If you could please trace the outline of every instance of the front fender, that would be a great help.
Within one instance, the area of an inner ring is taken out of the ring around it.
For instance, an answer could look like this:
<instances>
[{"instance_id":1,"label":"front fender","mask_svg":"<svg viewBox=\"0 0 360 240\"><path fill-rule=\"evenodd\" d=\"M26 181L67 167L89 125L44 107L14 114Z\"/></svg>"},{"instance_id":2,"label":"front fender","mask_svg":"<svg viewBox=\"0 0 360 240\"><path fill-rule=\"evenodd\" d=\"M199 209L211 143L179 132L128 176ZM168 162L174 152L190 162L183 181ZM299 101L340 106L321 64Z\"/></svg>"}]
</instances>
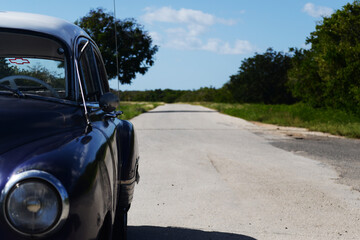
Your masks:
<instances>
[{"instance_id":1,"label":"front fender","mask_svg":"<svg viewBox=\"0 0 360 240\"><path fill-rule=\"evenodd\" d=\"M119 203L121 207L128 207L131 203L133 196L134 189L135 183L139 179L138 170L138 163L139 159L138 146L136 134L133 124L130 121L123 120L118 124L117 131L117 145L119 153L119 162L121 166L120 187L120 198Z\"/></svg>"},{"instance_id":2,"label":"front fender","mask_svg":"<svg viewBox=\"0 0 360 240\"><path fill-rule=\"evenodd\" d=\"M121 164L121 181L128 181L132 179L136 178L136 170L139 153L138 155L138 145L135 130L133 125L131 122L123 120L117 127L117 145L119 152L119 161Z\"/></svg>"},{"instance_id":3,"label":"front fender","mask_svg":"<svg viewBox=\"0 0 360 240\"><path fill-rule=\"evenodd\" d=\"M34 169L47 172L58 178L69 194L70 209L69 216L61 230L51 235L49 239L96 239L106 214L112 210L112 191L108 171L106 167L106 162L111 161L110 149L108 145L107 140L100 131L95 129L86 135L82 130L62 134L49 138L40 140L31 144L22 146L21 148L8 152L0 157L1 175L1 189L11 174ZM4 219L0 218L0 228L2 233L5 233L7 239L23 239L11 231L8 231Z\"/></svg>"}]
</instances>

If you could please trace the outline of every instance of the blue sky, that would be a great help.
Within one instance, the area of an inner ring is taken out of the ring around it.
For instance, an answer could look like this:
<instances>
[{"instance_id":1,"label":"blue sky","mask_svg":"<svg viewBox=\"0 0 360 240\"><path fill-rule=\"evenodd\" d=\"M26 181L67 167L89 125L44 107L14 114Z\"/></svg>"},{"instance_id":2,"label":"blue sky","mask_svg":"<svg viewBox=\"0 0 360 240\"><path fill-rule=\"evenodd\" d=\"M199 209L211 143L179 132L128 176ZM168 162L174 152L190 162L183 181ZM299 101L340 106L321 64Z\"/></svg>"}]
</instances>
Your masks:
<instances>
[{"instance_id":1,"label":"blue sky","mask_svg":"<svg viewBox=\"0 0 360 240\"><path fill-rule=\"evenodd\" d=\"M321 21L322 16L327 16L347 3L353 1L335 0L223 0L176 0L136 0L130 1L116 0L116 14L119 19L134 18L143 25L160 48L155 57L155 63L144 76L140 75L134 80L132 85L121 85L120 90L179 89L195 89L212 86L218 88L228 81L230 75L236 74L243 59L253 56L255 52L261 53L270 47L277 51L287 52L290 47L305 47L305 40L315 28L317 22ZM91 8L102 7L113 13L113 0L64 0L60 1L38 0L15 0L11 1L2 1L0 11L19 11L43 14L58 17L72 22L88 13ZM110 81L112 87L117 88L116 81Z\"/></svg>"}]
</instances>

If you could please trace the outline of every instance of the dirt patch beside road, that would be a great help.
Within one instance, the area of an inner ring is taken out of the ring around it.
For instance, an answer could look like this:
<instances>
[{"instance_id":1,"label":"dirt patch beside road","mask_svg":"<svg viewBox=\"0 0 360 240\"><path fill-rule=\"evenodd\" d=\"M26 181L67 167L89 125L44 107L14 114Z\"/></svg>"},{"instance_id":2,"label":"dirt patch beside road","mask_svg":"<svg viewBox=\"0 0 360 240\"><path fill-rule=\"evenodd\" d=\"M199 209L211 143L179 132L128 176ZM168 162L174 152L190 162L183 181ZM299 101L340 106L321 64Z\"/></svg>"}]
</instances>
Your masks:
<instances>
[{"instance_id":1,"label":"dirt patch beside road","mask_svg":"<svg viewBox=\"0 0 360 240\"><path fill-rule=\"evenodd\" d=\"M263 130L264 131L273 134L281 135L291 137L296 139L311 138L320 138L318 137L325 138L336 138L345 139L345 137L333 135L331 134L320 132L311 131L305 128L291 127L280 126L258 122L250 122L257 126L262 128Z\"/></svg>"}]
</instances>

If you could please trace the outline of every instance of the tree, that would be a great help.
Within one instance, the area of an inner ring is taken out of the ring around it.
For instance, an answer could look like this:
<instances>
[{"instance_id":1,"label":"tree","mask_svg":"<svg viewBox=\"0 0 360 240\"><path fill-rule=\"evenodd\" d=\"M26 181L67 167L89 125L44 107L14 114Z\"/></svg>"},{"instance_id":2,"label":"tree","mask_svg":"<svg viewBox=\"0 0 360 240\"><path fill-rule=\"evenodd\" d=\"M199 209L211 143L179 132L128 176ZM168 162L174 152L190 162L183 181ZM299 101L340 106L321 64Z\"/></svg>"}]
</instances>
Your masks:
<instances>
[{"instance_id":1,"label":"tree","mask_svg":"<svg viewBox=\"0 0 360 240\"><path fill-rule=\"evenodd\" d=\"M131 84L137 73L144 74L146 73L150 66L154 65L154 55L158 50L158 46L152 44L152 40L148 33L144 30L142 26L133 19L128 19L122 20L116 19L117 42L118 48L119 72L119 81L123 84ZM74 22L79 26L86 31L97 44L102 54L109 78L117 77L115 35L114 17L110 13L106 13L101 7L95 10L93 8L88 14Z\"/></svg>"},{"instance_id":2,"label":"tree","mask_svg":"<svg viewBox=\"0 0 360 240\"><path fill-rule=\"evenodd\" d=\"M265 104L292 103L293 99L290 92L289 92L286 84L288 79L287 76L287 72L291 66L291 57L283 53L274 51L271 47L263 54L256 53L254 57L245 59L242 63L237 74L230 76L230 81L223 86L230 91L235 101L240 102L265 103Z\"/></svg>"},{"instance_id":3,"label":"tree","mask_svg":"<svg viewBox=\"0 0 360 240\"><path fill-rule=\"evenodd\" d=\"M35 66L28 67L25 69L14 68L14 75L21 75L30 76L41 80L55 88L60 88L64 89L65 87L65 82L64 75L63 77L60 73L52 72L47 68L43 66L39 65L33 65ZM39 84L35 82L31 82L29 83L25 83L28 84L33 85L37 85Z\"/></svg>"},{"instance_id":4,"label":"tree","mask_svg":"<svg viewBox=\"0 0 360 240\"><path fill-rule=\"evenodd\" d=\"M7 62L5 58L0 58L0 79L5 78L3 77L14 75L14 68L10 67L8 62Z\"/></svg>"},{"instance_id":5,"label":"tree","mask_svg":"<svg viewBox=\"0 0 360 240\"><path fill-rule=\"evenodd\" d=\"M314 52L310 50L299 49L295 48L291 48L289 51L293 53L292 60L292 68L288 72L288 81L287 85L295 98L302 101L306 102L315 107L321 107L324 102L324 84L321 78L318 73L319 71L317 63L314 56Z\"/></svg>"},{"instance_id":6,"label":"tree","mask_svg":"<svg viewBox=\"0 0 360 240\"><path fill-rule=\"evenodd\" d=\"M325 17L316 27L316 29L307 39L307 43L311 45L311 49L304 52L304 57L303 62L297 62L300 64L294 64L295 69L291 71L291 75L295 88L292 88L295 94L306 96L304 100L313 104L317 101L316 105L346 109L352 111L359 109L360 105L360 1L357 0L352 3L349 3L329 17ZM302 85L308 88L296 88Z\"/></svg>"}]
</instances>

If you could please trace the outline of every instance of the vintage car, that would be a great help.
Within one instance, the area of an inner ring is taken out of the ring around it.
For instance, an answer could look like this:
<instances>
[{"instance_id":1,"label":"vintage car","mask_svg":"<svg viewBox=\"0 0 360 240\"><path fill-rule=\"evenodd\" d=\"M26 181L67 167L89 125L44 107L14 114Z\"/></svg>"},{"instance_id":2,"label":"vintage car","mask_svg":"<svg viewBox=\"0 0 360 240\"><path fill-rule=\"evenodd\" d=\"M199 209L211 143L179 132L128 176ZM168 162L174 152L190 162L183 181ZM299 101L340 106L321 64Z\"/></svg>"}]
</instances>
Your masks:
<instances>
[{"instance_id":1,"label":"vintage car","mask_svg":"<svg viewBox=\"0 0 360 240\"><path fill-rule=\"evenodd\" d=\"M24 13L0 12L0 187L1 191L0 202L0 238L6 240L31 239L49 239L53 240L76 239L126 239L127 215L133 196L135 182L139 180L137 141L133 125L128 121L117 119L121 112L115 110L118 103L118 97L110 92L106 71L101 55L95 43L82 29L68 22L51 17Z\"/></svg>"}]
</instances>

